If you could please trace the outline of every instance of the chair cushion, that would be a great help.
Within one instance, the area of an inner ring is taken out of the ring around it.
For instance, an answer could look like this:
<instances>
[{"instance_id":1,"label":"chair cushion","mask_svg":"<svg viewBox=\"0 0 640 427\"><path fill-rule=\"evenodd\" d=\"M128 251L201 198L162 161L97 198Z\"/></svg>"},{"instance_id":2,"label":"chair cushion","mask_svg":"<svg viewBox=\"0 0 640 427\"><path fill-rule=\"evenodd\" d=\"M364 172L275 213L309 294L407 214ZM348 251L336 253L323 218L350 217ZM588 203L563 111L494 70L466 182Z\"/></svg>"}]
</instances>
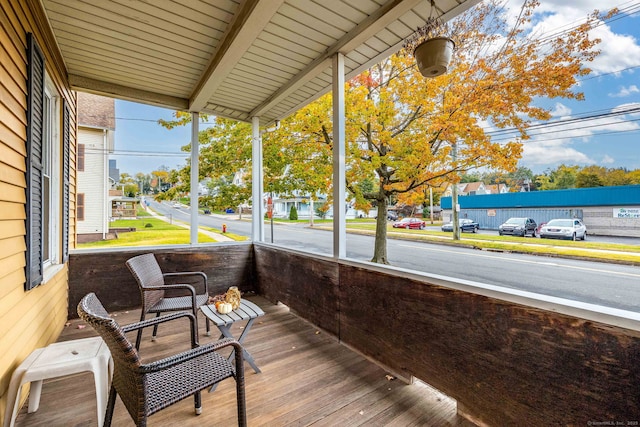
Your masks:
<instances>
[{"instance_id":1,"label":"chair cushion","mask_svg":"<svg viewBox=\"0 0 640 427\"><path fill-rule=\"evenodd\" d=\"M163 298L148 311L153 313L170 311L187 310L192 310L192 300L190 296L181 296L179 297ZM196 295L196 308L207 303L208 299L208 295L202 294L204 295Z\"/></svg>"}]
</instances>

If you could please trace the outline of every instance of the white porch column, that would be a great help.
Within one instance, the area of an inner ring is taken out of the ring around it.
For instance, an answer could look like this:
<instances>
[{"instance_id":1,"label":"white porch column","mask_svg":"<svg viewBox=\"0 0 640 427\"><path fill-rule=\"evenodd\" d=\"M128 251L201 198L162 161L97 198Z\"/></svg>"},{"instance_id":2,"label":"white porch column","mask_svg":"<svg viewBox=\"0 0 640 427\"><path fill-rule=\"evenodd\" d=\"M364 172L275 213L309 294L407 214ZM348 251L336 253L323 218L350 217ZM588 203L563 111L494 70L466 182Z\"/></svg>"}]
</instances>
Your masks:
<instances>
[{"instance_id":1,"label":"white porch column","mask_svg":"<svg viewBox=\"0 0 640 427\"><path fill-rule=\"evenodd\" d=\"M198 219L199 215L198 208L199 169L199 112L192 112L192 124L191 147L191 154L190 197L191 214L190 223L190 244L195 246L198 242Z\"/></svg>"},{"instance_id":2,"label":"white porch column","mask_svg":"<svg viewBox=\"0 0 640 427\"><path fill-rule=\"evenodd\" d=\"M252 207L252 240L258 242L264 242L264 229L263 180L263 161L262 140L259 127L259 117L253 117L252 120Z\"/></svg>"},{"instance_id":3,"label":"white porch column","mask_svg":"<svg viewBox=\"0 0 640 427\"><path fill-rule=\"evenodd\" d=\"M345 155L345 124L344 85L345 81L344 72L344 56L338 52L333 58L332 68L333 130L333 250L333 254L334 258L346 258L346 221L345 180L346 176Z\"/></svg>"}]
</instances>

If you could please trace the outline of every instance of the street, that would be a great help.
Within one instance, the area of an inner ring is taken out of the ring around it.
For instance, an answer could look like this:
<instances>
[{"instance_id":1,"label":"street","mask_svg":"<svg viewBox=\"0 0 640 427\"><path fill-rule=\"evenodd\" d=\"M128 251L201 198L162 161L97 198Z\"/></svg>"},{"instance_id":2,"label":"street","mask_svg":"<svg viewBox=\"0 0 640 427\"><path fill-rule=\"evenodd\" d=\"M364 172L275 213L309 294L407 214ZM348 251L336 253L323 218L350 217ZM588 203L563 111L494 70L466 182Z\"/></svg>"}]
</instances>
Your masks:
<instances>
[{"instance_id":1,"label":"street","mask_svg":"<svg viewBox=\"0 0 640 427\"><path fill-rule=\"evenodd\" d=\"M465 248L400 240L389 238L387 243L388 257L391 265L411 270L494 285L627 310L640 312L640 267L540 256L483 251ZM288 224L276 223L273 227L274 243L295 249L332 256L333 237L331 232L311 228L306 224ZM369 261L373 252L373 236L347 234L347 257L358 261ZM220 228L225 222L230 233L250 236L251 222L205 215L199 215L200 225ZM152 208L161 213L168 214L183 221L189 221L189 208L178 209L152 202ZM265 223L265 240L270 243L271 229L269 223ZM596 240L590 236L591 241Z\"/></svg>"}]
</instances>

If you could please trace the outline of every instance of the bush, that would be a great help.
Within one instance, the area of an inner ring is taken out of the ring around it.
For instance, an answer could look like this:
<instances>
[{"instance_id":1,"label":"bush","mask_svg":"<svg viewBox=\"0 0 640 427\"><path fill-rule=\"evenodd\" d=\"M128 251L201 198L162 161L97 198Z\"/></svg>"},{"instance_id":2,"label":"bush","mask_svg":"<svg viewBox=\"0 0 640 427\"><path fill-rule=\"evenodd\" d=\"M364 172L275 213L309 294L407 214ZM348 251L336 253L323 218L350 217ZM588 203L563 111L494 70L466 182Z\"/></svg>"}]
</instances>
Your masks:
<instances>
[{"instance_id":1,"label":"bush","mask_svg":"<svg viewBox=\"0 0 640 427\"><path fill-rule=\"evenodd\" d=\"M293 205L290 210L289 215L289 220L298 220L298 216L296 207Z\"/></svg>"},{"instance_id":2,"label":"bush","mask_svg":"<svg viewBox=\"0 0 640 427\"><path fill-rule=\"evenodd\" d=\"M151 223L147 223L143 226L146 228L152 228L153 226L153 224Z\"/></svg>"}]
</instances>

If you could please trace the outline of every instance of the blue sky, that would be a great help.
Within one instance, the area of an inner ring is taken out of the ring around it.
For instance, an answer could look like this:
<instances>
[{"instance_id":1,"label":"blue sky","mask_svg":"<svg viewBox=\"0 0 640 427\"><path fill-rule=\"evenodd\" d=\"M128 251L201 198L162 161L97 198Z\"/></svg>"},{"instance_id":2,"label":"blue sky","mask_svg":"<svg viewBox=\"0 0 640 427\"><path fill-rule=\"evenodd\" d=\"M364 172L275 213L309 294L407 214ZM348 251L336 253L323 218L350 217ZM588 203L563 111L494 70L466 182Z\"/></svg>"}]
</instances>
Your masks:
<instances>
[{"instance_id":1,"label":"blue sky","mask_svg":"<svg viewBox=\"0 0 640 427\"><path fill-rule=\"evenodd\" d=\"M573 124L564 123L532 133L532 139L524 143L524 154L519 164L540 173L564 163L570 165L597 165L609 168L621 167L640 170L640 1L616 0L542 0L531 29L537 32L553 33L584 21L587 15L595 9L604 10L615 7L625 12L615 19L607 22L593 30L592 36L602 39L599 47L601 54L590 65L593 73L580 81L578 89L586 94L584 102L562 99L537 101L553 112L553 120L564 120L588 116L593 118ZM134 175L139 172L148 173L161 167L178 168L186 164L187 154L180 151L180 147L190 142L190 126L166 130L157 124L158 119L172 119L172 111L156 107L116 100L115 156L120 171ZM635 108L637 112L615 115L610 113ZM512 1L514 14L522 1Z\"/></svg>"}]
</instances>

